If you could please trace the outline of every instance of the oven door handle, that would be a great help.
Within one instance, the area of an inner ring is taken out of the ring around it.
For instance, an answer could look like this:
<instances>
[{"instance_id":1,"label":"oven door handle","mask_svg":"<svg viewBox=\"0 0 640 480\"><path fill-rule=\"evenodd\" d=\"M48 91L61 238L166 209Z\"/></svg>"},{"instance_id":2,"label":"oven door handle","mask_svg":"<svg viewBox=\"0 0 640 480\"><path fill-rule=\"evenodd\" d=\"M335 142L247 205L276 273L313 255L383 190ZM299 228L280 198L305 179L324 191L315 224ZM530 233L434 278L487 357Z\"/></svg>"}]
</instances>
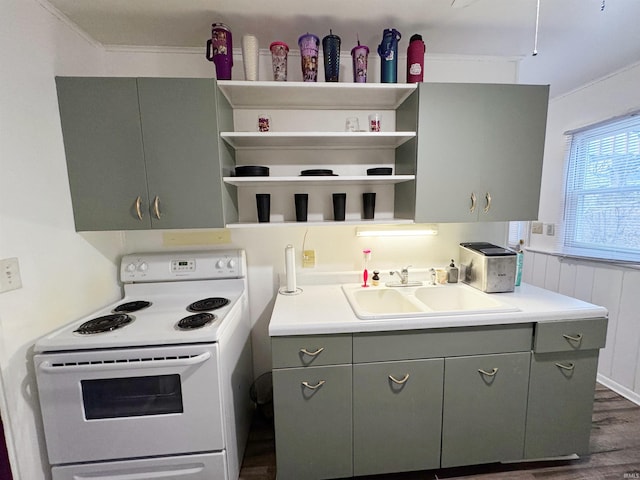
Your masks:
<instances>
[{"instance_id":1,"label":"oven door handle","mask_svg":"<svg viewBox=\"0 0 640 480\"><path fill-rule=\"evenodd\" d=\"M196 365L203 363L211 357L211 352L206 352L192 357L182 358L173 357L140 359L119 361L111 361L108 363L102 361L90 363L53 363L47 360L39 364L40 370L47 373L59 373L85 371L103 371L130 370L138 368L180 367L184 367Z\"/></svg>"},{"instance_id":2,"label":"oven door handle","mask_svg":"<svg viewBox=\"0 0 640 480\"><path fill-rule=\"evenodd\" d=\"M186 475L192 476L194 474L202 473L203 468L199 466L184 465L184 469L181 465L174 466L168 466L168 469L157 470L154 468L153 472L129 473L120 474L108 472L104 476L100 474L96 475L91 473L86 476L81 474L77 474L72 478L79 480L146 480L150 478L149 475L154 475L153 478L179 478L186 477Z\"/></svg>"}]
</instances>

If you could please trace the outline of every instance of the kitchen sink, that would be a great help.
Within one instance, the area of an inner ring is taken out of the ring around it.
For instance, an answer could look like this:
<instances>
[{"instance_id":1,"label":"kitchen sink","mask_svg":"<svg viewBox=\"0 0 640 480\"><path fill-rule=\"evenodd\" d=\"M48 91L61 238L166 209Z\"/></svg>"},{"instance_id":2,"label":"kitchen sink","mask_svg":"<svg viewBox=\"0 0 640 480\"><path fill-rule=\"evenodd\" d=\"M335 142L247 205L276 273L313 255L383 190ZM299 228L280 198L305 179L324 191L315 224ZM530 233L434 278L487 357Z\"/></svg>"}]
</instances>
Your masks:
<instances>
[{"instance_id":1,"label":"kitchen sink","mask_svg":"<svg viewBox=\"0 0 640 480\"><path fill-rule=\"evenodd\" d=\"M374 287L364 288L359 285L342 285L343 291L356 316L361 319L375 319L461 315L517 311L519 309L499 300L493 296L462 283L442 285L423 285L416 287L395 288L391 287Z\"/></svg>"}]
</instances>

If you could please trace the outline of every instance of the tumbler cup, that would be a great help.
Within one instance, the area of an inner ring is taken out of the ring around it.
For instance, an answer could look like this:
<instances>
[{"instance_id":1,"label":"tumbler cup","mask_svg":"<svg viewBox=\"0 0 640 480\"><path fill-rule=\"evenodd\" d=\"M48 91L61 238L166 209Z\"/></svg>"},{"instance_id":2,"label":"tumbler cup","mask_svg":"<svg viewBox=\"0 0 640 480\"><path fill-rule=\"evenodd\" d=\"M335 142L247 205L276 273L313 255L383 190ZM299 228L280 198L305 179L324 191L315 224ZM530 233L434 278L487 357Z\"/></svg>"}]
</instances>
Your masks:
<instances>
[{"instance_id":1,"label":"tumbler cup","mask_svg":"<svg viewBox=\"0 0 640 480\"><path fill-rule=\"evenodd\" d=\"M374 219L376 192L368 192L363 194L363 219Z\"/></svg>"},{"instance_id":2,"label":"tumbler cup","mask_svg":"<svg viewBox=\"0 0 640 480\"><path fill-rule=\"evenodd\" d=\"M317 82L318 62L319 38L315 35L308 33L301 36L298 41L301 55L301 61L303 81L308 82Z\"/></svg>"},{"instance_id":3,"label":"tumbler cup","mask_svg":"<svg viewBox=\"0 0 640 480\"><path fill-rule=\"evenodd\" d=\"M424 57L426 49L424 41L422 40L422 36L418 34L414 34L411 38L407 51L407 83L415 83L423 81L424 71Z\"/></svg>"},{"instance_id":4,"label":"tumbler cup","mask_svg":"<svg viewBox=\"0 0 640 480\"><path fill-rule=\"evenodd\" d=\"M352 59L353 63L353 81L356 83L366 83L367 79L367 69L369 49L367 46L359 44L351 50Z\"/></svg>"},{"instance_id":5,"label":"tumbler cup","mask_svg":"<svg viewBox=\"0 0 640 480\"><path fill-rule=\"evenodd\" d=\"M242 49L243 61L245 76L245 80L254 81L258 80L259 50L258 39L253 35L248 34L243 36L242 41Z\"/></svg>"},{"instance_id":6,"label":"tumbler cup","mask_svg":"<svg viewBox=\"0 0 640 480\"><path fill-rule=\"evenodd\" d=\"M333 193L333 201L334 221L345 221L346 199L346 193Z\"/></svg>"},{"instance_id":7,"label":"tumbler cup","mask_svg":"<svg viewBox=\"0 0 640 480\"><path fill-rule=\"evenodd\" d=\"M256 198L257 212L258 222L270 222L270 194L256 194Z\"/></svg>"},{"instance_id":8,"label":"tumbler cup","mask_svg":"<svg viewBox=\"0 0 640 480\"><path fill-rule=\"evenodd\" d=\"M276 81L287 81L287 60L289 49L288 45L283 42L277 41L271 43L270 48L272 55L272 61L273 79Z\"/></svg>"},{"instance_id":9,"label":"tumbler cup","mask_svg":"<svg viewBox=\"0 0 640 480\"><path fill-rule=\"evenodd\" d=\"M330 34L324 37L322 41L324 59L325 81L328 82L339 82L340 50L341 40L339 36L333 34L330 29Z\"/></svg>"},{"instance_id":10,"label":"tumbler cup","mask_svg":"<svg viewBox=\"0 0 640 480\"><path fill-rule=\"evenodd\" d=\"M216 70L216 78L220 80L230 80L233 63L232 47L232 34L228 27L221 23L214 23L212 26L212 38L207 40L206 51L206 58L214 63Z\"/></svg>"},{"instance_id":11,"label":"tumbler cup","mask_svg":"<svg viewBox=\"0 0 640 480\"><path fill-rule=\"evenodd\" d=\"M294 196L295 207L296 221L299 222L307 222L308 204L308 194L304 193L295 193Z\"/></svg>"}]
</instances>

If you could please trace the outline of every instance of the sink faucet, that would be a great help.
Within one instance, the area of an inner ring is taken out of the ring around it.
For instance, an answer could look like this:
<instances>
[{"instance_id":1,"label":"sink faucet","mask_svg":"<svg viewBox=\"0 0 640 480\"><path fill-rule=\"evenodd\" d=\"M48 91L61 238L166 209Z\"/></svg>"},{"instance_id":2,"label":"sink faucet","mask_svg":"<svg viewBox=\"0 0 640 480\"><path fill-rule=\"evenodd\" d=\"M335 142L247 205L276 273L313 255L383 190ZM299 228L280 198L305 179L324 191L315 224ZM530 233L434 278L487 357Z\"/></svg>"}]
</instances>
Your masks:
<instances>
[{"instance_id":1,"label":"sink faucet","mask_svg":"<svg viewBox=\"0 0 640 480\"><path fill-rule=\"evenodd\" d=\"M405 285L409 283L409 273L408 268L412 266L410 265L401 270L400 272L396 271L391 271L390 274L392 275L397 274L400 278L400 284Z\"/></svg>"}]
</instances>

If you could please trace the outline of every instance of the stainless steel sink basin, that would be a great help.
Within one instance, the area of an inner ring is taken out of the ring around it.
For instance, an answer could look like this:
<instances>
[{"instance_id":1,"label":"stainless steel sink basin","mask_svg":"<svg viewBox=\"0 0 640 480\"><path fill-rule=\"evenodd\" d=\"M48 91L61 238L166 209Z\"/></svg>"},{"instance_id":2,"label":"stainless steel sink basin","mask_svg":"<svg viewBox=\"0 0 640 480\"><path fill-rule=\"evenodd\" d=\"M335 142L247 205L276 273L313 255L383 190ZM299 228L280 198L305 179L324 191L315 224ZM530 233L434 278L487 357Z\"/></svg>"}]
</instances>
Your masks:
<instances>
[{"instance_id":1,"label":"stainless steel sink basin","mask_svg":"<svg viewBox=\"0 0 640 480\"><path fill-rule=\"evenodd\" d=\"M374 319L420 317L452 315L463 315L515 311L519 309L499 300L490 294L482 292L462 283L455 284L398 288L388 287L373 287L365 288L354 284L342 286L343 291L357 317L363 319Z\"/></svg>"}]
</instances>

